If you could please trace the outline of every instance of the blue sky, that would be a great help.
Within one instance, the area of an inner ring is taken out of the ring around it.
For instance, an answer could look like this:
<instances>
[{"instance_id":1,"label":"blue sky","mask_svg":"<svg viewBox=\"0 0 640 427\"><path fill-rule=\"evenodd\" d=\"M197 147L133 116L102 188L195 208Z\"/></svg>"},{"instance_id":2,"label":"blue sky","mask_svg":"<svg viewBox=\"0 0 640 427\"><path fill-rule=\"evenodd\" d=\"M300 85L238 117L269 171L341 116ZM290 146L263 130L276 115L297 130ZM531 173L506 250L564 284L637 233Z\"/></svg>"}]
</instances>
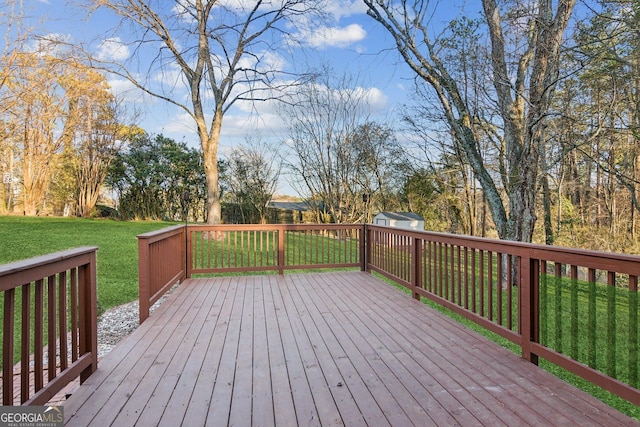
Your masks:
<instances>
[{"instance_id":1,"label":"blue sky","mask_svg":"<svg viewBox=\"0 0 640 427\"><path fill-rule=\"evenodd\" d=\"M325 11L331 16L327 22L311 31L295 33L306 49L299 51L299 57L286 57L274 52L289 70L311 63L328 63L338 72L344 70L357 77L359 85L367 94L373 119L392 120L395 113L411 94L412 75L403 64L395 51L384 49L392 48L392 42L380 26L365 14L366 8L360 0L329 0ZM104 10L87 20L82 10L69 6L62 0L25 0L26 13L35 24L34 28L40 35L53 34L75 43L83 42L97 55L104 58L123 59L131 55L131 50L120 43L126 38L108 33L116 24L117 18ZM113 91L122 95L133 102L142 112L141 126L150 133L160 133L178 140L184 140L191 144L199 144L190 119L177 108L162 101L142 96L131 88L130 83L110 75L109 82ZM247 135L273 139L284 138L286 124L275 113L275 106L269 102L253 104L238 104L227 113L223 122L221 145L221 153L246 139ZM461 12L459 7L452 5L467 3L460 0L442 1L438 9L447 18ZM238 3L246 0L222 0L228 3ZM150 49L146 54L151 55L157 53Z\"/></svg>"}]
</instances>

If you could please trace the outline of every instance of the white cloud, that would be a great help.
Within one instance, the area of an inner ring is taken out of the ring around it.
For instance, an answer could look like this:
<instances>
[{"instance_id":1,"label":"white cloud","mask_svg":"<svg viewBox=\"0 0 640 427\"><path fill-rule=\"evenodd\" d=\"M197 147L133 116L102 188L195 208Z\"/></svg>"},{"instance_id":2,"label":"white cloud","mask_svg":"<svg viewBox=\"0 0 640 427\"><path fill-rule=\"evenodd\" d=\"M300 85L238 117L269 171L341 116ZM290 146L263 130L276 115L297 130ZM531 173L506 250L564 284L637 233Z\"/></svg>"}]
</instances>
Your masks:
<instances>
[{"instance_id":1,"label":"white cloud","mask_svg":"<svg viewBox=\"0 0 640 427\"><path fill-rule=\"evenodd\" d=\"M97 56L98 59L103 60L122 61L127 59L130 57L130 53L129 48L126 44L122 43L119 37L104 39L98 47Z\"/></svg>"},{"instance_id":2,"label":"white cloud","mask_svg":"<svg viewBox=\"0 0 640 427\"><path fill-rule=\"evenodd\" d=\"M39 37L28 46L28 50L33 53L62 56L69 51L68 44L71 40L71 36L69 34L55 33L50 33L40 37Z\"/></svg>"},{"instance_id":3,"label":"white cloud","mask_svg":"<svg viewBox=\"0 0 640 427\"><path fill-rule=\"evenodd\" d=\"M338 47L343 48L366 39L367 33L360 24L354 23L344 27L331 27L323 26L303 31L296 37L303 39L303 43L312 47L320 49L331 47Z\"/></svg>"},{"instance_id":4,"label":"white cloud","mask_svg":"<svg viewBox=\"0 0 640 427\"><path fill-rule=\"evenodd\" d=\"M145 94L131 82L129 80L122 78L115 78L107 80L112 93L120 99L137 104L148 104L153 101L148 100L150 97Z\"/></svg>"},{"instance_id":5,"label":"white cloud","mask_svg":"<svg viewBox=\"0 0 640 427\"><path fill-rule=\"evenodd\" d=\"M388 99L386 95L378 88L373 87L371 88L359 88L355 91L363 93L363 98L370 109L372 113L377 113L384 112L388 103Z\"/></svg>"},{"instance_id":6,"label":"white cloud","mask_svg":"<svg viewBox=\"0 0 640 427\"><path fill-rule=\"evenodd\" d=\"M196 136L197 138L197 133L193 119L189 114L185 113L181 113L170 118L164 126L158 131L162 133L175 134L187 136Z\"/></svg>"},{"instance_id":7,"label":"white cloud","mask_svg":"<svg viewBox=\"0 0 640 427\"><path fill-rule=\"evenodd\" d=\"M323 11L333 16L336 21L338 21L343 17L347 17L360 14L365 14L368 8L365 3L360 0L332 0L328 1Z\"/></svg>"}]
</instances>

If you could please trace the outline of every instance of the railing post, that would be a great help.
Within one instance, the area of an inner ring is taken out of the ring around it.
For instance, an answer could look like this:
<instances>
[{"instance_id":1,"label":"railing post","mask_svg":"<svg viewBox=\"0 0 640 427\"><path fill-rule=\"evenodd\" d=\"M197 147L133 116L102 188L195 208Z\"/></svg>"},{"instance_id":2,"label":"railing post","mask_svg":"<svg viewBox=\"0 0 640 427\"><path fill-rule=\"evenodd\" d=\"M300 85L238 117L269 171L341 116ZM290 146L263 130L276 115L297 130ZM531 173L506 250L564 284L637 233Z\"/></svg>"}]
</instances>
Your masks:
<instances>
[{"instance_id":1,"label":"railing post","mask_svg":"<svg viewBox=\"0 0 640 427\"><path fill-rule=\"evenodd\" d=\"M150 281L150 261L148 240L144 237L138 236L138 270L139 276L138 280L139 284L139 323L141 324L148 318L150 309L149 302L151 296Z\"/></svg>"},{"instance_id":2,"label":"railing post","mask_svg":"<svg viewBox=\"0 0 640 427\"><path fill-rule=\"evenodd\" d=\"M520 269L519 309L521 333L522 340L521 345L522 357L526 360L538 365L538 356L531 352L531 342L539 342L539 273L540 261L537 259L533 259L528 256L519 258Z\"/></svg>"},{"instance_id":3,"label":"railing post","mask_svg":"<svg viewBox=\"0 0 640 427\"><path fill-rule=\"evenodd\" d=\"M278 269L279 275L284 275L285 251L285 227L281 225L278 228Z\"/></svg>"},{"instance_id":4,"label":"railing post","mask_svg":"<svg viewBox=\"0 0 640 427\"><path fill-rule=\"evenodd\" d=\"M91 363L80 375L80 384L84 383L91 374L96 371L98 366L97 333L97 287L96 250L89 253L90 262L81 269L81 279L80 296L82 303L82 309L80 315L80 354L91 353Z\"/></svg>"},{"instance_id":5,"label":"railing post","mask_svg":"<svg viewBox=\"0 0 640 427\"><path fill-rule=\"evenodd\" d=\"M367 252L366 247L368 238L367 233L367 226L363 222L360 232L359 240L360 248L361 271L367 271L367 258L366 260Z\"/></svg>"},{"instance_id":6,"label":"railing post","mask_svg":"<svg viewBox=\"0 0 640 427\"><path fill-rule=\"evenodd\" d=\"M185 266L184 270L185 278L186 279L190 278L190 270L192 253L191 248L191 235L189 231L189 228L187 224L185 224L184 232L185 234L184 238L185 244L184 250L185 254L184 253Z\"/></svg>"},{"instance_id":7,"label":"railing post","mask_svg":"<svg viewBox=\"0 0 640 427\"><path fill-rule=\"evenodd\" d=\"M422 240L417 237L413 237L413 254L412 252L413 260L413 266L411 274L411 283L413 288L412 293L414 299L420 301L421 297L421 294L417 292L417 288L421 288L422 268L422 247L421 242Z\"/></svg>"}]
</instances>

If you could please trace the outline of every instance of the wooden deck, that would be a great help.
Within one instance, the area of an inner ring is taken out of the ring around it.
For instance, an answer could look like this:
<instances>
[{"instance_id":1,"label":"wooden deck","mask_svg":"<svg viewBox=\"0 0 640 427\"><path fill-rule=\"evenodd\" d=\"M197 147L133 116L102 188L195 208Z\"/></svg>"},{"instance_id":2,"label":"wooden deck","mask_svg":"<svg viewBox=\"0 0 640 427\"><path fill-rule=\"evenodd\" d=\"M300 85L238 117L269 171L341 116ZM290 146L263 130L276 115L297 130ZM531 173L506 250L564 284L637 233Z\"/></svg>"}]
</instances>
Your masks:
<instances>
[{"instance_id":1,"label":"wooden deck","mask_svg":"<svg viewBox=\"0 0 640 427\"><path fill-rule=\"evenodd\" d=\"M341 425L353 426L458 425L555 425L606 426L638 424L629 418L364 272L305 274L191 279L179 287L154 314L101 361L98 369L64 405L67 425L170 426L276 425L280 426Z\"/></svg>"}]
</instances>

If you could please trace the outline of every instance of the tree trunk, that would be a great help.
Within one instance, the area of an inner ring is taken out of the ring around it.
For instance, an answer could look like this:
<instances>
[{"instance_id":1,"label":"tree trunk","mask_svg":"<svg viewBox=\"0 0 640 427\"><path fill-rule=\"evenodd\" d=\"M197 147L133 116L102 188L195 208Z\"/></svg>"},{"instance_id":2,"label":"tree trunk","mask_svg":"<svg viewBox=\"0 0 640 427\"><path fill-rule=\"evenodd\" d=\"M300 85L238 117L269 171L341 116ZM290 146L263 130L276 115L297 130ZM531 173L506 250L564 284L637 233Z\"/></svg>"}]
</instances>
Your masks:
<instances>
[{"instance_id":1,"label":"tree trunk","mask_svg":"<svg viewBox=\"0 0 640 427\"><path fill-rule=\"evenodd\" d=\"M199 133L202 142L206 183L207 189L207 224L216 225L221 223L221 207L219 187L218 152L222 121L223 114L222 107L219 105L215 112L210 133L206 133L204 118L198 123Z\"/></svg>"},{"instance_id":2,"label":"tree trunk","mask_svg":"<svg viewBox=\"0 0 640 427\"><path fill-rule=\"evenodd\" d=\"M543 196L544 222L545 236L545 244L549 245L553 245L555 239L552 222L551 213L551 200L549 184L549 177L548 179L546 156L542 151L541 156L542 182ZM561 203L559 199L557 203Z\"/></svg>"}]
</instances>

